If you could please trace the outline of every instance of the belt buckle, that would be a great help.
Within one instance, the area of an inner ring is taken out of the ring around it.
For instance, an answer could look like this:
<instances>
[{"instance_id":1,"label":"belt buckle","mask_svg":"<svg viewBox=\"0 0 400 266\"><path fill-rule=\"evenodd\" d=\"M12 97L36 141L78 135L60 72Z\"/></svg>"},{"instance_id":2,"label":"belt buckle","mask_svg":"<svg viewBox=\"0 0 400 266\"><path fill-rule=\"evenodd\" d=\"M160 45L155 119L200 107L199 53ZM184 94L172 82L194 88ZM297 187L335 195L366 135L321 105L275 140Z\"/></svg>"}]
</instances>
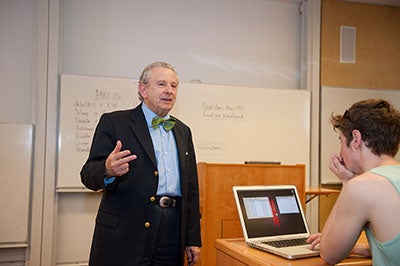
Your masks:
<instances>
[{"instance_id":1,"label":"belt buckle","mask_svg":"<svg viewBox=\"0 0 400 266\"><path fill-rule=\"evenodd\" d=\"M174 204L174 200L166 196L162 196L159 201L159 203L160 207L164 208L173 206Z\"/></svg>"}]
</instances>

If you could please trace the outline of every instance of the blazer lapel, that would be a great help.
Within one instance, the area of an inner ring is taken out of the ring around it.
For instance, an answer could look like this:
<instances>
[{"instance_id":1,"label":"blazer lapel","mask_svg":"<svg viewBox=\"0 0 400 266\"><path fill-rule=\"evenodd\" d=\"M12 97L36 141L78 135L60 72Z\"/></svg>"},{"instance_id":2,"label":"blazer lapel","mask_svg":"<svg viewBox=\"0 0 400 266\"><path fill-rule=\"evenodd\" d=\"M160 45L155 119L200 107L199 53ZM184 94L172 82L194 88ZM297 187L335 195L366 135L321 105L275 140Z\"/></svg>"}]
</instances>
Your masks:
<instances>
[{"instance_id":1,"label":"blazer lapel","mask_svg":"<svg viewBox=\"0 0 400 266\"><path fill-rule=\"evenodd\" d=\"M131 127L134 133L138 139L140 144L141 144L143 149L147 154L151 160L154 166L157 167L153 144L151 138L147 125L143 112L141 108L142 104L140 104L134 109L133 110L131 117L131 119L133 123L131 123Z\"/></svg>"}]
</instances>

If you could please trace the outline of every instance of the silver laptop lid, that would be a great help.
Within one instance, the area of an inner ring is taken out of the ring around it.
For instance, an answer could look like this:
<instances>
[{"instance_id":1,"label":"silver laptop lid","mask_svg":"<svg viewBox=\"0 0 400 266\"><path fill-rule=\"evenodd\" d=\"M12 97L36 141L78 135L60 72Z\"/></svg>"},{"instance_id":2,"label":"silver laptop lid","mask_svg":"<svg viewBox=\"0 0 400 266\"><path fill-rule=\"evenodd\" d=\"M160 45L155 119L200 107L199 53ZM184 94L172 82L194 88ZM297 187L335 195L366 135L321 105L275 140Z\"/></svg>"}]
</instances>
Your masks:
<instances>
[{"instance_id":1,"label":"silver laptop lid","mask_svg":"<svg viewBox=\"0 0 400 266\"><path fill-rule=\"evenodd\" d=\"M308 237L309 231L307 224L297 192L296 187L291 185L283 186L234 186L233 191L244 235L246 241L273 240L301 237Z\"/></svg>"}]
</instances>

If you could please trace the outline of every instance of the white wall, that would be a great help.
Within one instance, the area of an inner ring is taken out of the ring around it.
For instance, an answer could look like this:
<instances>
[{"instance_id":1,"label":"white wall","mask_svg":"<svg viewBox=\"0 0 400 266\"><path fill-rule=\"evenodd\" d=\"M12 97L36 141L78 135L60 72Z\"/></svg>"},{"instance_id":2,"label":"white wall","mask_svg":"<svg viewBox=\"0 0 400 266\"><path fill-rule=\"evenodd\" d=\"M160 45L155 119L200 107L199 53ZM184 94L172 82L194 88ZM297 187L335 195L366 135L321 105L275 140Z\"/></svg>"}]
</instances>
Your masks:
<instances>
[{"instance_id":1,"label":"white wall","mask_svg":"<svg viewBox=\"0 0 400 266\"><path fill-rule=\"evenodd\" d=\"M298 89L300 85L301 29L301 16L298 1L236 0L173 0L169 1L159 0L139 1L121 0L117 1L99 0L69 0L62 2L62 73L137 78L144 66L154 60L165 60L175 66L182 82L188 82L194 79L204 83L275 88Z\"/></svg>"},{"instance_id":2,"label":"white wall","mask_svg":"<svg viewBox=\"0 0 400 266\"><path fill-rule=\"evenodd\" d=\"M33 34L33 21L34 13L33 4L34 0L0 0L0 91L2 96L0 99L0 122L27 123L31 123L32 80Z\"/></svg>"},{"instance_id":3,"label":"white wall","mask_svg":"<svg viewBox=\"0 0 400 266\"><path fill-rule=\"evenodd\" d=\"M31 115L32 103L34 99L33 78L34 72L33 68L34 26L34 0L0 0L0 95L0 123L6 123L29 124L33 123L33 116ZM15 265L24 265L26 248L17 247L19 248L0 248L0 262L11 262ZM7 172L2 171L0 174L0 181L10 177ZM0 230L0 235L9 235L9 232L1 232L8 229L2 227ZM1 216L5 216L10 214L3 212L8 209L2 208ZM21 199L31 198L25 192ZM25 166L30 164L25 162L21 162ZM22 228L21 232L25 232L26 228ZM7 154L7 151L2 151L3 154ZM25 210L15 210L22 212ZM10 242L10 247L14 244ZM6 200L13 200L8 198Z\"/></svg>"}]
</instances>

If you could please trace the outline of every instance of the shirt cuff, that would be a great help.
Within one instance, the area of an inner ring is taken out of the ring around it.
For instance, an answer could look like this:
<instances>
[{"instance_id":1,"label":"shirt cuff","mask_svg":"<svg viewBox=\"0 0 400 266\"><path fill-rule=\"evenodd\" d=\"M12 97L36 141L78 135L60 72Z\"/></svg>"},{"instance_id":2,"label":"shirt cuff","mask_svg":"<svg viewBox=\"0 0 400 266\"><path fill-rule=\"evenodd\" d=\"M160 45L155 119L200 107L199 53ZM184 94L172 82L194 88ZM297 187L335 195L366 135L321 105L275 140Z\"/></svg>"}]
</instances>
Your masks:
<instances>
[{"instance_id":1,"label":"shirt cuff","mask_svg":"<svg viewBox=\"0 0 400 266\"><path fill-rule=\"evenodd\" d=\"M115 176L111 176L113 177L104 177L104 182L105 186L107 186L115 181L116 177L115 179Z\"/></svg>"}]
</instances>

